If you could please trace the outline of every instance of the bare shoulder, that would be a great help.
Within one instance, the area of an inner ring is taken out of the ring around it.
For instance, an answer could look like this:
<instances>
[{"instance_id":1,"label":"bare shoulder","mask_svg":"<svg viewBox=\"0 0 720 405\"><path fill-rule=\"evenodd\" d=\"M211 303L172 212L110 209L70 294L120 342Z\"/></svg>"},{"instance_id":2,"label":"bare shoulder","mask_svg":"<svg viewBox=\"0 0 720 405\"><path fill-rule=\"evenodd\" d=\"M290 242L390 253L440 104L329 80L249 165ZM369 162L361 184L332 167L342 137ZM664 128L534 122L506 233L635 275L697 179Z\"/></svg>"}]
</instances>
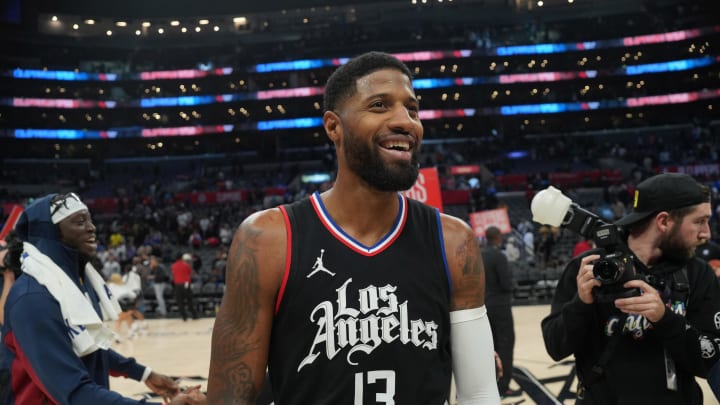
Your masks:
<instances>
[{"instance_id":1,"label":"bare shoulder","mask_svg":"<svg viewBox=\"0 0 720 405\"><path fill-rule=\"evenodd\" d=\"M440 214L441 222L445 236L450 236L447 234L462 234L463 239L468 236L465 234L473 235L473 232L467 222L457 217L442 213Z\"/></svg>"},{"instance_id":2,"label":"bare shoulder","mask_svg":"<svg viewBox=\"0 0 720 405\"><path fill-rule=\"evenodd\" d=\"M279 208L272 208L254 213L245 219L237 229L234 235L228 258L227 275L228 279L243 279L246 283L248 277L259 283L258 287L272 288L275 283L278 287L283 274L286 255L287 235L284 216Z\"/></svg>"},{"instance_id":3,"label":"bare shoulder","mask_svg":"<svg viewBox=\"0 0 720 405\"><path fill-rule=\"evenodd\" d=\"M441 214L441 222L443 231L444 243L451 279L453 291L452 295L451 310L458 310L478 307L484 304L484 288L485 284L484 269L478 240L470 226L465 221L453 216Z\"/></svg>"}]
</instances>

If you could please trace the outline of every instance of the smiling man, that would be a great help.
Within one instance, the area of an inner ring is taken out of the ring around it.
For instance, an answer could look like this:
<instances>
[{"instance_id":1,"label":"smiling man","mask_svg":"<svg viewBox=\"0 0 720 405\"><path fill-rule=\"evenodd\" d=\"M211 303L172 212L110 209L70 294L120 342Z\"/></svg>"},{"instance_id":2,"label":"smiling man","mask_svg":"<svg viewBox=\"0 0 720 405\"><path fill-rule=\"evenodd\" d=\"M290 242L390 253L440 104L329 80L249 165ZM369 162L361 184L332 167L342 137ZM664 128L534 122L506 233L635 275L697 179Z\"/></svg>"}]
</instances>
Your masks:
<instances>
[{"instance_id":1,"label":"smiling man","mask_svg":"<svg viewBox=\"0 0 720 405\"><path fill-rule=\"evenodd\" d=\"M10 292L5 306L5 323L2 330L3 341L0 367L11 370L12 389L7 404L137 404L146 402L123 397L119 394L109 390L109 375L123 376L144 382L148 387L174 404L203 404L203 395L197 391L180 394L178 386L172 379L119 354L109 347L115 336L102 322L117 318L119 306L99 274L89 263L97 249L96 230L87 206L73 193L61 195L49 195L36 200L26 208L15 228L19 237L25 241L21 258L23 276L18 278Z\"/></svg>"},{"instance_id":2,"label":"smiling man","mask_svg":"<svg viewBox=\"0 0 720 405\"><path fill-rule=\"evenodd\" d=\"M468 224L399 194L413 185L418 175L418 158L423 131L409 68L393 56L372 51L354 58L331 74L325 89L324 129L337 150L337 177L332 189L297 202L256 213L245 220L235 234L228 263L226 292L213 329L208 399L211 404L254 404L268 366L274 401L284 404L448 404L453 370L460 404L499 404L491 333L484 305L484 274L478 242Z\"/></svg>"}]
</instances>

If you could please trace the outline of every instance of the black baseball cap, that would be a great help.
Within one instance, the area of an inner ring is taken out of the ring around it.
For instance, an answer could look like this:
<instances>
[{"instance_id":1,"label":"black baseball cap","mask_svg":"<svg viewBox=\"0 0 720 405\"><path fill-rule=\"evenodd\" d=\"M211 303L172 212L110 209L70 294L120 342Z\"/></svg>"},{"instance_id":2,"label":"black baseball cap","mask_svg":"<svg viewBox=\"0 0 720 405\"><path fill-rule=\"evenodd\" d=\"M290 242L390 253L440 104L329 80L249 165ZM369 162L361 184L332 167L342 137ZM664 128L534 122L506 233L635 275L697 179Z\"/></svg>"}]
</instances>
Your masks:
<instances>
[{"instance_id":1,"label":"black baseball cap","mask_svg":"<svg viewBox=\"0 0 720 405\"><path fill-rule=\"evenodd\" d=\"M616 222L617 226L627 226L638 222L654 214L703 203L710 201L710 193L708 187L698 182L690 176L682 173L663 173L649 178L638 184L635 191L633 206L633 211Z\"/></svg>"}]
</instances>

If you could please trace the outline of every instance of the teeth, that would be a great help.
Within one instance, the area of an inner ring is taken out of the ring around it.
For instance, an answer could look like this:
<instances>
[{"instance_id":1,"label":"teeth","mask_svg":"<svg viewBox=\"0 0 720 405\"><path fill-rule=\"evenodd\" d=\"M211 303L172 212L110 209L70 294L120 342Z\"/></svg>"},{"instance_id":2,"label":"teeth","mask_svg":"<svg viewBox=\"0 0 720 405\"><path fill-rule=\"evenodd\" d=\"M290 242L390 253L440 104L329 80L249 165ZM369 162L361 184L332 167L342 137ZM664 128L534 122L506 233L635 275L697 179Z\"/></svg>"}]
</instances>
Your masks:
<instances>
[{"instance_id":1,"label":"teeth","mask_svg":"<svg viewBox=\"0 0 720 405\"><path fill-rule=\"evenodd\" d=\"M390 141L383 144L383 147L389 149L394 149L398 150L407 151L411 148L408 142L400 141Z\"/></svg>"}]
</instances>

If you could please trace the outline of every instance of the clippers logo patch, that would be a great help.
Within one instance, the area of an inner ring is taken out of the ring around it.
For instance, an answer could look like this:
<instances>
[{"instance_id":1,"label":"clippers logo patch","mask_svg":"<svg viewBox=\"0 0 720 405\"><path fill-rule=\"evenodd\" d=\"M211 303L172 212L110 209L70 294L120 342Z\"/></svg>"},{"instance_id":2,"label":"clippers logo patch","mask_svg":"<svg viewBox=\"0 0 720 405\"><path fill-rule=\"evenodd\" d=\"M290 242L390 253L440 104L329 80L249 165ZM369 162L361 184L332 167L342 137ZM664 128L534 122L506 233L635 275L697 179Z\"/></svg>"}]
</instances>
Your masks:
<instances>
[{"instance_id":1,"label":"clippers logo patch","mask_svg":"<svg viewBox=\"0 0 720 405\"><path fill-rule=\"evenodd\" d=\"M715 345L706 337L704 336L700 338L700 342L701 354L704 359L709 359L714 357L716 353Z\"/></svg>"},{"instance_id":2,"label":"clippers logo patch","mask_svg":"<svg viewBox=\"0 0 720 405\"><path fill-rule=\"evenodd\" d=\"M720 330L720 312L719 312L714 315L714 320L715 328L718 330Z\"/></svg>"}]
</instances>

